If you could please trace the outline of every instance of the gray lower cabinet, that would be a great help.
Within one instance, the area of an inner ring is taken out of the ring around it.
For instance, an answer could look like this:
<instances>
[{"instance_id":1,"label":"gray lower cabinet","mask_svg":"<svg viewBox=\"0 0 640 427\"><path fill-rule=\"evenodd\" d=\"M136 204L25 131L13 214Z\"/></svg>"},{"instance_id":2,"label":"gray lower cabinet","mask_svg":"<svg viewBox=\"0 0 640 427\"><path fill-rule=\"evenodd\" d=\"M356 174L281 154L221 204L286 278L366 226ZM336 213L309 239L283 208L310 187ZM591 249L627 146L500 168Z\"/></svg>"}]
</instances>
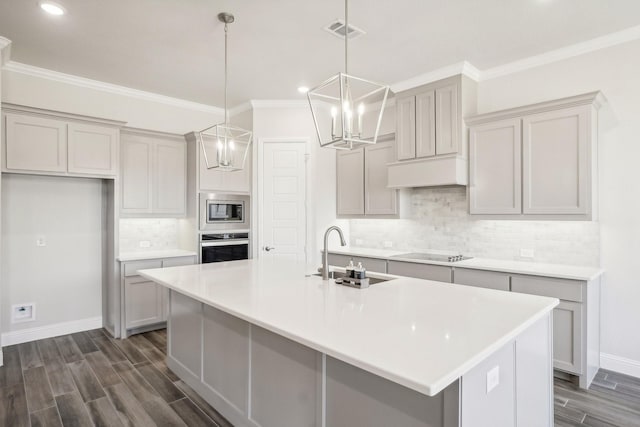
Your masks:
<instances>
[{"instance_id":1,"label":"gray lower cabinet","mask_svg":"<svg viewBox=\"0 0 640 427\"><path fill-rule=\"evenodd\" d=\"M124 329L121 336L126 337L137 330L146 331L156 328L164 328L168 315L169 296L168 289L144 278L136 273L139 270L196 264L195 256L180 257L125 262L121 262L121 282L123 287L124 303Z\"/></svg>"},{"instance_id":2,"label":"gray lower cabinet","mask_svg":"<svg viewBox=\"0 0 640 427\"><path fill-rule=\"evenodd\" d=\"M329 253L328 260L330 266L344 267L349 265L350 261L353 261L354 265L358 266L358 263L362 263L363 267L368 271L383 273L387 273L387 260L368 257L363 257Z\"/></svg>"},{"instance_id":3,"label":"gray lower cabinet","mask_svg":"<svg viewBox=\"0 0 640 427\"><path fill-rule=\"evenodd\" d=\"M452 271L451 267L445 266L408 262L389 260L387 271L390 274L408 277L421 278L419 279L431 280L449 283L452 283Z\"/></svg>"},{"instance_id":4,"label":"gray lower cabinet","mask_svg":"<svg viewBox=\"0 0 640 427\"><path fill-rule=\"evenodd\" d=\"M458 284L493 289L506 291L510 291L510 275L503 273L489 271L458 268L453 268L453 283Z\"/></svg>"}]
</instances>

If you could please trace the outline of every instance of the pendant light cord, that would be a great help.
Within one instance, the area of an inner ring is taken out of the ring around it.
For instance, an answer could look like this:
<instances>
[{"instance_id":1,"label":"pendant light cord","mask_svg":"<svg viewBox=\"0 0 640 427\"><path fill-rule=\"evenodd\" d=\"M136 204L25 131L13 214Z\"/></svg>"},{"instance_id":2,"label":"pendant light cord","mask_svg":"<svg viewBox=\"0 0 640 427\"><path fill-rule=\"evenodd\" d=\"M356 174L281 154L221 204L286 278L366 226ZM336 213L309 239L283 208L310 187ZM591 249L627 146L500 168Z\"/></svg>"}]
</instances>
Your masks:
<instances>
[{"instance_id":1,"label":"pendant light cord","mask_svg":"<svg viewBox=\"0 0 640 427\"><path fill-rule=\"evenodd\" d=\"M348 74L348 35L349 30L348 19L348 0L345 0L345 74Z\"/></svg>"},{"instance_id":2,"label":"pendant light cord","mask_svg":"<svg viewBox=\"0 0 640 427\"><path fill-rule=\"evenodd\" d=\"M224 26L225 36L225 91L224 95L225 113L225 124L228 124L228 120L227 99L227 91L228 69L228 62L227 58L228 44L228 23L225 22L225 28Z\"/></svg>"}]
</instances>

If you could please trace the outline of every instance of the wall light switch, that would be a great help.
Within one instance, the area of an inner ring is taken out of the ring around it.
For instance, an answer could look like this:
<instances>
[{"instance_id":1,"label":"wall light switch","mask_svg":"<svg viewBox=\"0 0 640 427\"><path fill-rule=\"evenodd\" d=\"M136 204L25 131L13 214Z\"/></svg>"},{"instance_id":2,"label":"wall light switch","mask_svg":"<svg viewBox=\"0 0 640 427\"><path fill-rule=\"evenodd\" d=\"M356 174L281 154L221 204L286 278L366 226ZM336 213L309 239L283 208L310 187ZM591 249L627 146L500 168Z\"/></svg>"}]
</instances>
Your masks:
<instances>
[{"instance_id":1,"label":"wall light switch","mask_svg":"<svg viewBox=\"0 0 640 427\"><path fill-rule=\"evenodd\" d=\"M522 248L520 250L520 256L524 258L534 258L534 249Z\"/></svg>"},{"instance_id":2,"label":"wall light switch","mask_svg":"<svg viewBox=\"0 0 640 427\"><path fill-rule=\"evenodd\" d=\"M26 304L22 304L12 305L11 320L12 323L18 323L32 321L36 319L35 303L28 303Z\"/></svg>"},{"instance_id":3,"label":"wall light switch","mask_svg":"<svg viewBox=\"0 0 640 427\"><path fill-rule=\"evenodd\" d=\"M384 241L383 244L384 248L392 248L393 246L393 242L391 241Z\"/></svg>"},{"instance_id":4,"label":"wall light switch","mask_svg":"<svg viewBox=\"0 0 640 427\"><path fill-rule=\"evenodd\" d=\"M359 246L363 244L363 240L361 239L355 239L355 243L358 247Z\"/></svg>"},{"instance_id":5,"label":"wall light switch","mask_svg":"<svg viewBox=\"0 0 640 427\"><path fill-rule=\"evenodd\" d=\"M139 241L139 247L143 248L147 248L151 247L151 242L149 241Z\"/></svg>"},{"instance_id":6,"label":"wall light switch","mask_svg":"<svg viewBox=\"0 0 640 427\"><path fill-rule=\"evenodd\" d=\"M46 245L46 237L43 235L38 235L36 239L36 245L39 247L45 247Z\"/></svg>"},{"instance_id":7,"label":"wall light switch","mask_svg":"<svg viewBox=\"0 0 640 427\"><path fill-rule=\"evenodd\" d=\"M496 366L487 373L487 394L492 391L495 387L499 385L499 366Z\"/></svg>"}]
</instances>

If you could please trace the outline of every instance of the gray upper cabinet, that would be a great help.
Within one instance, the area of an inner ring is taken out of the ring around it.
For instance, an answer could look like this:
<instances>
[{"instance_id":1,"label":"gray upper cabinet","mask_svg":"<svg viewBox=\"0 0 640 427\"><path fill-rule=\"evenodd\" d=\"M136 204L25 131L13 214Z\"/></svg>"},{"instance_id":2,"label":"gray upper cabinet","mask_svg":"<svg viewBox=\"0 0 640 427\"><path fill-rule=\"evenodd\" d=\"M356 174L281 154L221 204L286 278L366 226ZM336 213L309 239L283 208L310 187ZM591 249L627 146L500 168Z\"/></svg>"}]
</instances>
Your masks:
<instances>
[{"instance_id":1,"label":"gray upper cabinet","mask_svg":"<svg viewBox=\"0 0 640 427\"><path fill-rule=\"evenodd\" d=\"M5 131L2 138L5 154L2 166L3 171L17 173L27 173L68 176L115 177L118 171L119 129L120 123L97 119L95 123L73 115L7 104L3 104L4 109Z\"/></svg>"},{"instance_id":2,"label":"gray upper cabinet","mask_svg":"<svg viewBox=\"0 0 640 427\"><path fill-rule=\"evenodd\" d=\"M139 216L144 215L180 217L186 215L186 142L180 137L142 131L126 130L122 132L121 163L121 216Z\"/></svg>"},{"instance_id":3,"label":"gray upper cabinet","mask_svg":"<svg viewBox=\"0 0 640 427\"><path fill-rule=\"evenodd\" d=\"M471 214L519 214L521 210L521 119L508 119L479 125L471 128L470 133L470 167L469 198Z\"/></svg>"},{"instance_id":4,"label":"gray upper cabinet","mask_svg":"<svg viewBox=\"0 0 640 427\"><path fill-rule=\"evenodd\" d=\"M394 141L386 141L348 151L340 151L336 152L337 184L337 212L338 216L381 215L398 215L398 190L387 188L387 176L386 172L387 164L394 161L397 156Z\"/></svg>"},{"instance_id":5,"label":"gray upper cabinet","mask_svg":"<svg viewBox=\"0 0 640 427\"><path fill-rule=\"evenodd\" d=\"M448 185L467 185L468 180L467 165L467 139L462 117L476 112L476 84L465 76L459 75L398 93L396 97L396 117L397 161L388 166L388 186L392 188L401 188Z\"/></svg>"},{"instance_id":6,"label":"gray upper cabinet","mask_svg":"<svg viewBox=\"0 0 640 427\"><path fill-rule=\"evenodd\" d=\"M117 128L93 125L74 123L68 123L68 157L67 162L68 168L68 172L78 174L84 174L113 176L117 174L118 166L118 150L119 132Z\"/></svg>"},{"instance_id":7,"label":"gray upper cabinet","mask_svg":"<svg viewBox=\"0 0 640 427\"><path fill-rule=\"evenodd\" d=\"M563 99L468 118L467 123L470 127L470 173L469 204L470 214L493 215L505 218L588 220L596 219L597 211L595 203L597 190L597 110L605 100L599 91Z\"/></svg>"},{"instance_id":8,"label":"gray upper cabinet","mask_svg":"<svg viewBox=\"0 0 640 427\"><path fill-rule=\"evenodd\" d=\"M360 149L347 151L337 151L336 155L337 187L337 215L364 215L364 149Z\"/></svg>"},{"instance_id":9,"label":"gray upper cabinet","mask_svg":"<svg viewBox=\"0 0 640 427\"><path fill-rule=\"evenodd\" d=\"M591 135L589 131L590 114L591 106L581 106L525 116L523 120L523 214L588 214L590 168L590 157Z\"/></svg>"}]
</instances>

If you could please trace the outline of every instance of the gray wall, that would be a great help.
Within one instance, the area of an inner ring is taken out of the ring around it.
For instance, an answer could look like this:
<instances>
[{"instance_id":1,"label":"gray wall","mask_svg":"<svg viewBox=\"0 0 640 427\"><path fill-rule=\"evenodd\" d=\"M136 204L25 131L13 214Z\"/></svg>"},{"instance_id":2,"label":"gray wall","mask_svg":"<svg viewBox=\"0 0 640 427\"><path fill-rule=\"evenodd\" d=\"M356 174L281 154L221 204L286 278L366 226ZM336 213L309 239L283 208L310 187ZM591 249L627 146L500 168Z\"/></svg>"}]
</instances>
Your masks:
<instances>
[{"instance_id":1,"label":"gray wall","mask_svg":"<svg viewBox=\"0 0 640 427\"><path fill-rule=\"evenodd\" d=\"M2 333L101 316L102 256L102 181L95 179L48 177L8 174L2 174L2 274L1 279ZM11 324L11 304L36 303L36 321ZM36 247L37 236L46 236L47 246Z\"/></svg>"}]
</instances>

